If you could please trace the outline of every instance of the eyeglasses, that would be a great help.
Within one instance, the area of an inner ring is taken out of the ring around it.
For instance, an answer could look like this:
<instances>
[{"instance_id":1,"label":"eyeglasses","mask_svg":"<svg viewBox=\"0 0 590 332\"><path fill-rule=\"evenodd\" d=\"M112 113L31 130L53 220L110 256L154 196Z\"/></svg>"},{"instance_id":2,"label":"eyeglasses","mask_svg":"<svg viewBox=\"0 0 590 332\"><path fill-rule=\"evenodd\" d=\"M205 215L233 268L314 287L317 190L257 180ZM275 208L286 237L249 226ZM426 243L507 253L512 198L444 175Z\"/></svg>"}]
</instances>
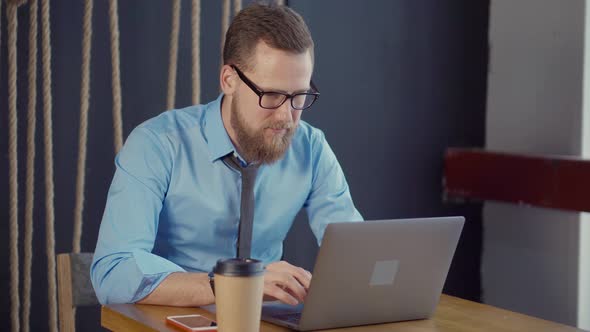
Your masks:
<instances>
[{"instance_id":1,"label":"eyeglasses","mask_svg":"<svg viewBox=\"0 0 590 332\"><path fill-rule=\"evenodd\" d=\"M305 110L312 106L314 102L318 99L320 94L312 80L310 83L312 91L289 94L273 91L264 91L259 88L238 69L235 65L230 65L236 72L242 81L255 93L259 96L259 106L266 109L276 109L283 105L287 99L290 99L292 108L296 110Z\"/></svg>"}]
</instances>

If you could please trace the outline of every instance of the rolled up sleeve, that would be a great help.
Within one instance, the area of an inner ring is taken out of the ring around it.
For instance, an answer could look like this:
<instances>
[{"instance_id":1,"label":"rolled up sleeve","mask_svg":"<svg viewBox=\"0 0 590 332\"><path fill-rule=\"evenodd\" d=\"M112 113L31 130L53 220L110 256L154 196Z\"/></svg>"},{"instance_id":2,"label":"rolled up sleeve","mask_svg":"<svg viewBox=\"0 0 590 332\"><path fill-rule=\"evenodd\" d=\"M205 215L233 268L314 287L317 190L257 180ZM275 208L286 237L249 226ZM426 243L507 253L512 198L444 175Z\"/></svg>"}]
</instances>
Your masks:
<instances>
[{"instance_id":1,"label":"rolled up sleeve","mask_svg":"<svg viewBox=\"0 0 590 332\"><path fill-rule=\"evenodd\" d=\"M93 286L100 303L132 303L140 300L153 291L170 273L184 271L181 267L159 256L152 254L159 223L159 217L170 180L172 165L172 147L147 128L140 126L131 133L122 149L115 159L116 171L109 190L90 273Z\"/></svg>"}]
</instances>

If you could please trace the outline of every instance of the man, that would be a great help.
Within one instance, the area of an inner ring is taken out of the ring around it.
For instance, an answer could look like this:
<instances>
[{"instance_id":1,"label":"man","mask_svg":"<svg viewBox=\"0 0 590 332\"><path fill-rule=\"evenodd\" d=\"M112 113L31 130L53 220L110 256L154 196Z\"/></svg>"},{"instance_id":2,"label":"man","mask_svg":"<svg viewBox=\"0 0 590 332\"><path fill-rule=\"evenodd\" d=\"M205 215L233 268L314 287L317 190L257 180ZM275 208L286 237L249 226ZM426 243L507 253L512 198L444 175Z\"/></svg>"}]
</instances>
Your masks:
<instances>
[{"instance_id":1,"label":"man","mask_svg":"<svg viewBox=\"0 0 590 332\"><path fill-rule=\"evenodd\" d=\"M310 107L319 95L311 80L314 56L313 43L309 30L301 17L288 7L256 4L243 9L234 19L227 33L220 76L222 95L212 103L166 112L140 125L131 133L115 161L117 169L110 188L91 270L92 284L101 303L139 303L184 306L199 306L214 303L214 294L208 274L218 259L235 257L241 249L241 216L254 213L250 257L264 261L266 267L264 295L294 305L305 300L312 274L281 260L282 244L299 209L306 208L313 233L320 244L327 223L337 221L361 221L362 217L354 206L342 171L322 132L299 120L302 112ZM244 170L255 168L257 172L253 188L254 200L253 211L244 213Z\"/></svg>"}]
</instances>

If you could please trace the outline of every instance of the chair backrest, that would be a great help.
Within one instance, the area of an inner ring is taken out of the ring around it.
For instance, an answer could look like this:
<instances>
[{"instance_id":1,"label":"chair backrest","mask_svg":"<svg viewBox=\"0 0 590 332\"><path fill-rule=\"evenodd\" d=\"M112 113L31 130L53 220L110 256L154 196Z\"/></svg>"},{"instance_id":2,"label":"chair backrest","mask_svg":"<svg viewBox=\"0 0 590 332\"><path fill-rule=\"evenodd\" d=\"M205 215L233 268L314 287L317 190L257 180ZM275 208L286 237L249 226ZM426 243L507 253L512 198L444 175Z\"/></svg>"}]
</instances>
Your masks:
<instances>
[{"instance_id":1,"label":"chair backrest","mask_svg":"<svg viewBox=\"0 0 590 332\"><path fill-rule=\"evenodd\" d=\"M90 306L99 304L90 280L90 267L93 257L93 253L64 253L57 255L57 270L58 292L59 320L60 332L66 332L75 331L75 308L79 306Z\"/></svg>"}]
</instances>

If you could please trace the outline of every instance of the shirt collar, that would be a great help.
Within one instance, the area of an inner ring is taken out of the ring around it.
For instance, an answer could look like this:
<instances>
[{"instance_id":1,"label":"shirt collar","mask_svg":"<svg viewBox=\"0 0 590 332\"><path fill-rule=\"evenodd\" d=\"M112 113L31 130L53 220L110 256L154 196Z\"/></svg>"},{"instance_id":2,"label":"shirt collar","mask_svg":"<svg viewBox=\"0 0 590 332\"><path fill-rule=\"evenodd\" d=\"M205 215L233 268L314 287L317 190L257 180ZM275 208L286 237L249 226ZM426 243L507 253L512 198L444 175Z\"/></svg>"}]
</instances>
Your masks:
<instances>
[{"instance_id":1,"label":"shirt collar","mask_svg":"<svg viewBox=\"0 0 590 332\"><path fill-rule=\"evenodd\" d=\"M210 154L210 161L213 162L231 153L235 154L243 167L246 165L245 160L239 155L228 134L223 124L221 113L221 106L224 95L222 92L216 100L209 104L207 109L205 112L205 118L204 131Z\"/></svg>"}]
</instances>

